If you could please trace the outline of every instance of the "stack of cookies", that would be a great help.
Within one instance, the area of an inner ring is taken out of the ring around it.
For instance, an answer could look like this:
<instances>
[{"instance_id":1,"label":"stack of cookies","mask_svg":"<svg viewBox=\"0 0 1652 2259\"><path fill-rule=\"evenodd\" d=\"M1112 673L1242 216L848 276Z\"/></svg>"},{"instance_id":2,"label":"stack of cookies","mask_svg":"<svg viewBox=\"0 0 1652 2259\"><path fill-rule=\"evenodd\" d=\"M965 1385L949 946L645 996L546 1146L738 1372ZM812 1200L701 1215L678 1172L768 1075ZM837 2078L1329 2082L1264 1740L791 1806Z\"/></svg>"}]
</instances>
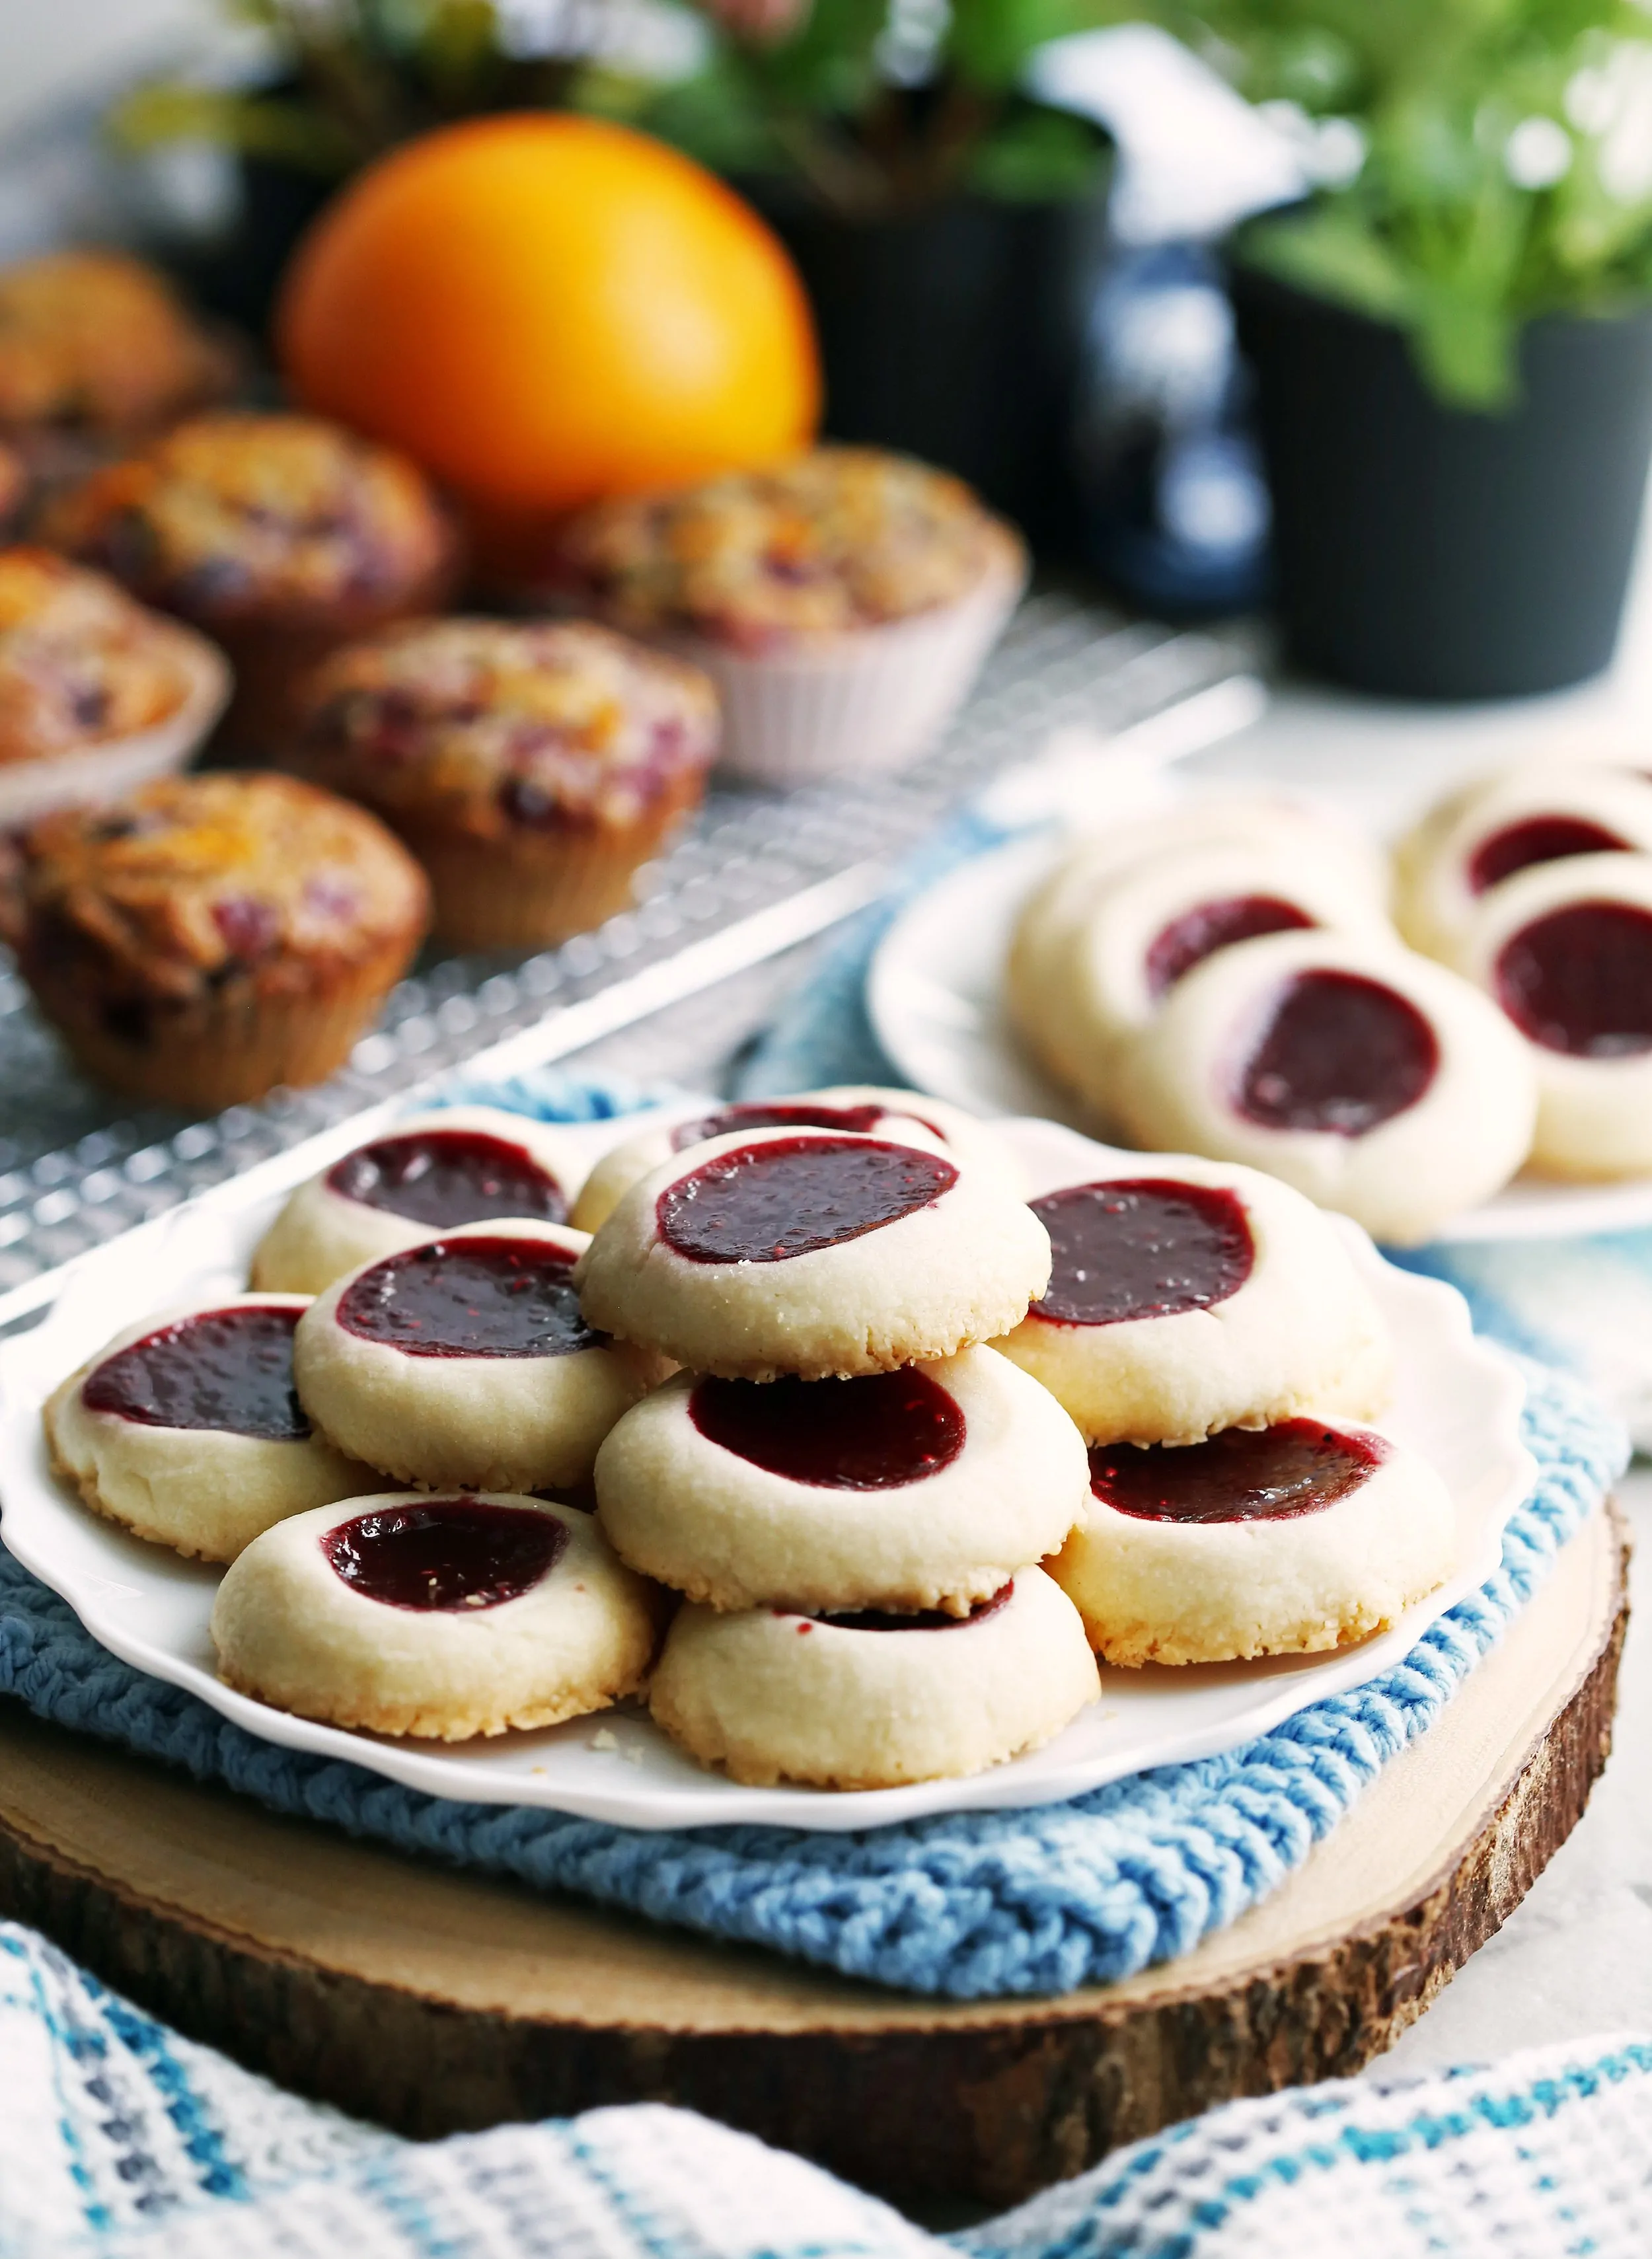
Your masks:
<instances>
[{"instance_id":1,"label":"stack of cookies","mask_svg":"<svg viewBox=\"0 0 1652 2259\"><path fill-rule=\"evenodd\" d=\"M1086 1511L1089 1472L1080 1436L1050 1391L986 1343L1016 1329L1050 1279L1050 1238L1013 1179L987 1158L874 1135L780 1127L723 1135L668 1160L623 1192L576 1272L587 1322L622 1342L687 1368L621 1417L598 1451L595 1475L600 1521L623 1563L685 1595L651 1683L652 1715L688 1753L744 1782L872 1787L976 1771L1049 1739L1098 1694L1097 1671L1077 1609L1036 1563L1058 1549Z\"/></svg>"},{"instance_id":2,"label":"stack of cookies","mask_svg":"<svg viewBox=\"0 0 1652 2259\"><path fill-rule=\"evenodd\" d=\"M1389 1399L1393 1359L1385 1328L1336 1224L1292 1188L1242 1165L1174 1156L1123 1157L1107 1176L1050 1191L1031 1204L1052 1241L1052 1279L1040 1300L999 1347L1064 1405L1089 1447L1089 1511L1050 1568L1079 1609L1093 1647L1112 1664L1189 1664L1335 1649L1385 1628L1450 1573L1455 1549L1454 1508L1442 1480L1425 1461L1368 1424Z\"/></svg>"}]
</instances>

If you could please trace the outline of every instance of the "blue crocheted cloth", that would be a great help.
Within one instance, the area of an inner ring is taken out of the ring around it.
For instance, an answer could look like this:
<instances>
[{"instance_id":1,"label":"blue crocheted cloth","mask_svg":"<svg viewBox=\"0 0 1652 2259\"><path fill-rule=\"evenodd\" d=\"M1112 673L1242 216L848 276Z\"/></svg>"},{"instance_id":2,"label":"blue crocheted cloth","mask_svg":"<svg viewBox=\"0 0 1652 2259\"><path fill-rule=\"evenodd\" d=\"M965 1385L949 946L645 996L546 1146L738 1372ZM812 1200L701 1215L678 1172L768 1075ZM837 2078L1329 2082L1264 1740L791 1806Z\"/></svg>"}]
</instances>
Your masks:
<instances>
[{"instance_id":1,"label":"blue crocheted cloth","mask_svg":"<svg viewBox=\"0 0 1652 2259\"><path fill-rule=\"evenodd\" d=\"M1510 1521L1499 1574L1428 1632L1403 1664L1358 1692L1320 1701L1275 1732L1224 1757L1149 1772L1057 1806L948 1816L844 1837L748 1827L649 1835L527 1808L473 1806L423 1796L348 1764L290 1752L247 1735L189 1695L121 1664L85 1633L66 1604L0 1551L0 1687L57 1722L114 1739L262 1799L403 1849L508 1875L538 1889L571 1891L720 1937L756 1942L888 1985L965 1998L1061 1992L1183 1953L1270 1892L1339 1819L1385 1762L1425 1728L1542 1578L1556 1550L1595 1507L1626 1457L1620 1431L1571 1383L1535 1372L1525 1428L1541 1472L1533 1494ZM540 1074L487 1094L547 1116L592 1120L614 1108L613 1091Z\"/></svg>"}]
</instances>

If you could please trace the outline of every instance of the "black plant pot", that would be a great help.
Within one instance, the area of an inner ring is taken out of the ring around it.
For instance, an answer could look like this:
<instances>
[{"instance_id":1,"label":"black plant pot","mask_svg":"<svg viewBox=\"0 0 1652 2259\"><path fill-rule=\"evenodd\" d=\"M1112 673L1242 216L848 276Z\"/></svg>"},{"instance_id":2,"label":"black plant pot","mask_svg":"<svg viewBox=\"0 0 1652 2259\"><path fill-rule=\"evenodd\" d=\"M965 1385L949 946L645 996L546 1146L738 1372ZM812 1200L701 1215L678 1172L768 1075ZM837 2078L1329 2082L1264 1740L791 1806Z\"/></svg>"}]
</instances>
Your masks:
<instances>
[{"instance_id":1,"label":"black plant pot","mask_svg":"<svg viewBox=\"0 0 1652 2259\"><path fill-rule=\"evenodd\" d=\"M815 313L826 380L825 429L832 437L905 451L957 472L1044 546L1071 539L1077 518L1069 445L1079 376L1085 310L1101 255L1105 202L1100 193L1072 202L1014 205L967 196L908 217L854 223L831 216L774 186L744 184L797 261Z\"/></svg>"},{"instance_id":2,"label":"black plant pot","mask_svg":"<svg viewBox=\"0 0 1652 2259\"><path fill-rule=\"evenodd\" d=\"M1307 668L1363 689L1424 699L1492 698L1550 691L1599 672L1614 650L1652 449L1652 309L1614 317L1544 317L1527 325L1520 349L1521 398L1506 414L1465 413L1441 405L1420 379L1400 332L1239 267L1232 279L1240 341L1256 375L1256 405L1272 496L1278 607L1291 658Z\"/></svg>"}]
</instances>

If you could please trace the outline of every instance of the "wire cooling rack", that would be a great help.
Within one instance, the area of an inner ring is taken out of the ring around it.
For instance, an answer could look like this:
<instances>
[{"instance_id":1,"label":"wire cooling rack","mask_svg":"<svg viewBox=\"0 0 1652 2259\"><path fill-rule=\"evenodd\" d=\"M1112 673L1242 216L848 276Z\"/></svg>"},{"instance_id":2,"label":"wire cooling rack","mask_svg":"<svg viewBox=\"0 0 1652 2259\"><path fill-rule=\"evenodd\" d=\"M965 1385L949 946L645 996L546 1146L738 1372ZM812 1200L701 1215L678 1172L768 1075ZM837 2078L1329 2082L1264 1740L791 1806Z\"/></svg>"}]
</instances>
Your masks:
<instances>
[{"instance_id":1,"label":"wire cooling rack","mask_svg":"<svg viewBox=\"0 0 1652 2259\"><path fill-rule=\"evenodd\" d=\"M1232 652L1211 638L1132 621L1064 593L1029 598L996 651L971 702L931 755L902 773L772 795L718 790L674 852L644 874L639 906L594 932L530 958L431 957L392 994L382 1020L331 1082L196 1121L160 1108L127 1111L75 1072L0 951L0 1324L49 1301L61 1265L134 1226L388 1100L398 1100L485 1053L489 1072L507 1072L568 1054L793 948L877 897L895 860L964 795L1037 750L1052 729L1078 724L1116 731L1216 686L1239 672Z\"/></svg>"}]
</instances>

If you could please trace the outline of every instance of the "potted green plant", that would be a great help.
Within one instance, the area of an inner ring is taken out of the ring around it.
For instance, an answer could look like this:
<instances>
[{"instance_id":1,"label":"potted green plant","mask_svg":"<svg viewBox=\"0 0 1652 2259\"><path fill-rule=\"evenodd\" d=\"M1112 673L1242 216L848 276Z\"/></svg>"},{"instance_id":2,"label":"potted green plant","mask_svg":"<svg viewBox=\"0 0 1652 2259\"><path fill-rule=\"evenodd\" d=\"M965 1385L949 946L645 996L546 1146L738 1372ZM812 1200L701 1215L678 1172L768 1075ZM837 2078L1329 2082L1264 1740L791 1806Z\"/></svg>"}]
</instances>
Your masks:
<instances>
[{"instance_id":1,"label":"potted green plant","mask_svg":"<svg viewBox=\"0 0 1652 2259\"><path fill-rule=\"evenodd\" d=\"M1258 417L1273 498L1279 609L1290 651L1300 663L1350 684L1394 695L1449 698L1517 695L1555 688L1599 671L1613 651L1652 447L1652 17L1633 0L1154 0L1135 5L1197 46L1298 141L1310 187L1302 202L1247 224L1230 247L1240 338L1255 371Z\"/></svg>"},{"instance_id":2,"label":"potted green plant","mask_svg":"<svg viewBox=\"0 0 1652 2259\"><path fill-rule=\"evenodd\" d=\"M1107 140L1095 125L1033 99L1020 89L1025 59L1043 41L1099 19L1108 0L708 0L674 8L650 0L593 0L556 10L511 0L234 0L261 27L269 63L264 82L243 90L177 84L142 89L121 105L117 126L129 143L205 137L237 149L242 171L241 224L221 266L256 314L297 231L339 178L396 139L459 114L547 103L598 110L661 133L731 179L763 209L797 259L815 308L826 372L829 427L836 435L906 448L958 470L1036 533L1050 531L1069 486L1063 454L1078 367L1085 279L1096 254L1106 178Z\"/></svg>"}]
</instances>

